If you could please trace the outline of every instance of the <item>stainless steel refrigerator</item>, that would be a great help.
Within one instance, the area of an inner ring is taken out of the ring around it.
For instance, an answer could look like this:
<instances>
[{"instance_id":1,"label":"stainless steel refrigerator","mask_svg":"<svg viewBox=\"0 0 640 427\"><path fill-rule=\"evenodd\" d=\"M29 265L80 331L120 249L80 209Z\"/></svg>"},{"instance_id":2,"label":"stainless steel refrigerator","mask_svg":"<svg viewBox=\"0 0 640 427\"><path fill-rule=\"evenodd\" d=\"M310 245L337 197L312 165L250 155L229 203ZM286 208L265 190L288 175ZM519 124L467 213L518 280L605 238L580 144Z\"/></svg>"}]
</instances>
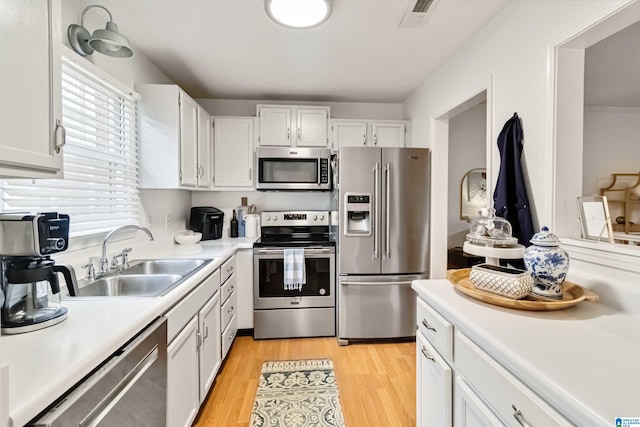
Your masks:
<instances>
[{"instance_id":1,"label":"stainless steel refrigerator","mask_svg":"<svg viewBox=\"0 0 640 427\"><path fill-rule=\"evenodd\" d=\"M413 279L429 278L429 188L430 166L428 148L374 148L344 147L338 153L338 167L334 202L339 205L338 258L338 284L337 336L340 344L345 345L351 340L410 337L415 336L416 295L410 287Z\"/></svg>"}]
</instances>

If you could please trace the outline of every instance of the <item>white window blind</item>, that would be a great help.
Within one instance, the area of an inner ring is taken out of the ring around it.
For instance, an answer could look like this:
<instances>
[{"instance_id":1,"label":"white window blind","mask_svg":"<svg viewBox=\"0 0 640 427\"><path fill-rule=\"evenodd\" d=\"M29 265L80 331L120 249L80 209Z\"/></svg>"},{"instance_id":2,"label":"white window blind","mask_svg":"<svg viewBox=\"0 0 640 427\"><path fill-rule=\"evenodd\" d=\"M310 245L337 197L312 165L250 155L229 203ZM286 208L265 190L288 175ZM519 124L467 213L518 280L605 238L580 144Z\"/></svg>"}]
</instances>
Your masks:
<instances>
[{"instance_id":1,"label":"white window blind","mask_svg":"<svg viewBox=\"0 0 640 427\"><path fill-rule=\"evenodd\" d=\"M3 211L56 211L69 214L71 219L71 236L88 235L107 231L122 225L140 222L140 209L136 122L136 95L121 90L63 57L62 81L63 124L66 129L66 145L63 150L64 179L37 180L23 179L8 179L0 182L0 206Z\"/></svg>"}]
</instances>

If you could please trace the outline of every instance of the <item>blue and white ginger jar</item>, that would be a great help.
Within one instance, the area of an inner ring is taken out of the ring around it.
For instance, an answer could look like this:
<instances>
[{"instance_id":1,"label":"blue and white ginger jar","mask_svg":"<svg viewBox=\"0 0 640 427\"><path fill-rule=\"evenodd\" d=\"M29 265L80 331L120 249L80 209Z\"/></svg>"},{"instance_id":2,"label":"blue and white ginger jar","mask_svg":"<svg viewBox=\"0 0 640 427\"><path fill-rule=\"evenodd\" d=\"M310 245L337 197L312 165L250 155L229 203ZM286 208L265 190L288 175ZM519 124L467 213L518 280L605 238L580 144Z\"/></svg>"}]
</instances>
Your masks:
<instances>
[{"instance_id":1,"label":"blue and white ginger jar","mask_svg":"<svg viewBox=\"0 0 640 427\"><path fill-rule=\"evenodd\" d=\"M530 241L533 245L526 249L524 255L524 262L527 269L531 272L534 279L534 285L531 293L544 298L557 299L562 299L563 294L562 289L562 284L566 277L569 267L569 256L563 249L559 247L559 240L557 236L549 231L548 227L542 227L541 232L535 234Z\"/></svg>"}]
</instances>

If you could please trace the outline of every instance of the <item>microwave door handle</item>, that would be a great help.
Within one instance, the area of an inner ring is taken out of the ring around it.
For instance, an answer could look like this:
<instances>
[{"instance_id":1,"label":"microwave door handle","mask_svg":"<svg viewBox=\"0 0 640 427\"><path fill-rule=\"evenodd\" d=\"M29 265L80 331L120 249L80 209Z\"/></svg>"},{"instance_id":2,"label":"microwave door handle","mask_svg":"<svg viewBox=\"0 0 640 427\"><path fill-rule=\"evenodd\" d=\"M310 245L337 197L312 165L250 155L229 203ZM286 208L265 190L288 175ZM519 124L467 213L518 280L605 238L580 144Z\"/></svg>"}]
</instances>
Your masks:
<instances>
[{"instance_id":1,"label":"microwave door handle","mask_svg":"<svg viewBox=\"0 0 640 427\"><path fill-rule=\"evenodd\" d=\"M373 209L375 217L373 219L374 231L373 235L374 243L374 259L378 259L379 255L378 224L377 209ZM374 206L378 204L379 190L379 165L380 164L376 163L373 169L374 179Z\"/></svg>"},{"instance_id":2,"label":"microwave door handle","mask_svg":"<svg viewBox=\"0 0 640 427\"><path fill-rule=\"evenodd\" d=\"M323 185L321 183L321 171L322 161L319 157L317 160L317 185L319 186Z\"/></svg>"}]
</instances>

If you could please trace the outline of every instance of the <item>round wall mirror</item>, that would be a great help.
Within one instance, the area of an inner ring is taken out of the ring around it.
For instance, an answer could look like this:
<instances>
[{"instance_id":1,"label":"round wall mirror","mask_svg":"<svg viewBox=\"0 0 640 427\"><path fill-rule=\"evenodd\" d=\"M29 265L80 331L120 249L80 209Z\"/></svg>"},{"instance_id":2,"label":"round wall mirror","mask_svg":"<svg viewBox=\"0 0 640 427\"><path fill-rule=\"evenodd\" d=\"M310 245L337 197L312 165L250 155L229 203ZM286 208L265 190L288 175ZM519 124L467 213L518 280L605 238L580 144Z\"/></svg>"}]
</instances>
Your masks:
<instances>
[{"instance_id":1,"label":"round wall mirror","mask_svg":"<svg viewBox=\"0 0 640 427\"><path fill-rule=\"evenodd\" d=\"M486 168L477 168L469 171L465 174L461 182L460 215L460 219L467 220L468 218L478 216L478 210L487 206Z\"/></svg>"}]
</instances>

